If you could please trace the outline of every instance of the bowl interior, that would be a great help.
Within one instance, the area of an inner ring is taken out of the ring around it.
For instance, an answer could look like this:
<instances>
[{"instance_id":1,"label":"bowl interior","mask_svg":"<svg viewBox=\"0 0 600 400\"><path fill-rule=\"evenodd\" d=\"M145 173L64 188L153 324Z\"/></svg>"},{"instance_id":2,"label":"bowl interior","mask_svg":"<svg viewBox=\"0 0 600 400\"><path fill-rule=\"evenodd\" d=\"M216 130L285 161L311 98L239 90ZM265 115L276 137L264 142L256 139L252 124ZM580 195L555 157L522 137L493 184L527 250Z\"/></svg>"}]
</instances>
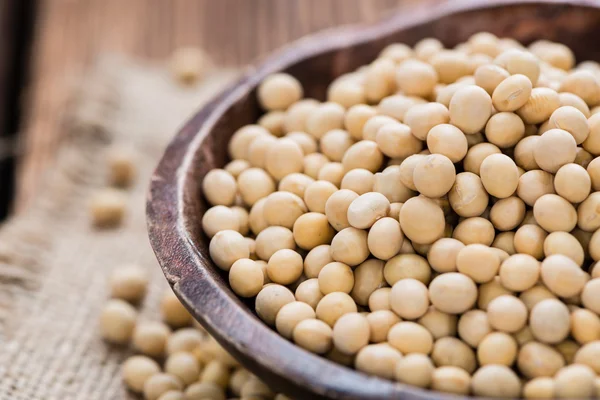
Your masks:
<instances>
[{"instance_id":1,"label":"bowl interior","mask_svg":"<svg viewBox=\"0 0 600 400\"><path fill-rule=\"evenodd\" d=\"M255 96L255 87L267 74L285 70L303 83L306 97L325 100L327 85L336 77L371 62L386 45L397 42L413 45L423 37L435 37L451 48L478 31L489 31L501 37L511 37L525 44L538 39L548 39L566 44L573 50L578 60L600 60L600 46L595 45L600 35L600 13L597 7L586 1L578 1L567 4L541 1L527 2L500 1L496 2L460 1L421 13L396 15L373 26L344 28L318 34L301 40L276 54L260 66L253 69L239 82L198 113L182 130L169 147L154 176L148 202L149 227L152 244L166 276L183 302L220 342L249 368L278 390L294 394L299 398L431 398L432 393L365 376L312 355L290 344L259 321L254 314L252 301L240 301L228 287L226 275L212 264L208 256L208 238L202 233L200 221L207 207L201 192L201 180L210 169L222 167L228 162L227 143L233 133L242 126L253 123L262 115Z\"/></svg>"}]
</instances>

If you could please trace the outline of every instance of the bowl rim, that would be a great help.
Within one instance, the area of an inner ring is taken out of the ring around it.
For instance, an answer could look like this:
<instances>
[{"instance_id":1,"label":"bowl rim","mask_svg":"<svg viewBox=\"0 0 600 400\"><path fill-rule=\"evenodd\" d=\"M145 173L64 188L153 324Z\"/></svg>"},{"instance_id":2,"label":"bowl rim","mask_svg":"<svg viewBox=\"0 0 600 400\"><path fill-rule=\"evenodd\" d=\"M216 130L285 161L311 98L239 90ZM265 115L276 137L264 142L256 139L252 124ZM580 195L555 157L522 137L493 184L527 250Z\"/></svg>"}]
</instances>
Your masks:
<instances>
[{"instance_id":1,"label":"bowl rim","mask_svg":"<svg viewBox=\"0 0 600 400\"><path fill-rule=\"evenodd\" d=\"M215 279L203 269L211 261L201 254L186 229L184 210L184 183L196 153L224 112L249 93L269 74L283 70L305 59L336 50L365 43L412 27L455 14L501 7L525 5L547 5L585 7L599 9L600 5L592 0L490 0L486 2L475 0L457 0L429 8L397 13L374 23L350 25L328 29L301 38L274 52L258 64L248 67L240 78L198 111L179 131L167 147L151 179L147 200L147 226L152 247L165 276L177 296L197 320L222 344L227 344L235 355L254 360L258 371L293 383L300 388L306 388L305 398L363 399L397 398L424 399L433 398L457 398L457 396L427 390L368 375L336 364L302 349L279 335L256 317L250 318L235 295L222 291ZM244 323L235 330L224 316ZM286 358L278 357L279 351L286 351ZM259 333L264 340L253 340ZM281 388L289 391L290 387L282 384Z\"/></svg>"}]
</instances>

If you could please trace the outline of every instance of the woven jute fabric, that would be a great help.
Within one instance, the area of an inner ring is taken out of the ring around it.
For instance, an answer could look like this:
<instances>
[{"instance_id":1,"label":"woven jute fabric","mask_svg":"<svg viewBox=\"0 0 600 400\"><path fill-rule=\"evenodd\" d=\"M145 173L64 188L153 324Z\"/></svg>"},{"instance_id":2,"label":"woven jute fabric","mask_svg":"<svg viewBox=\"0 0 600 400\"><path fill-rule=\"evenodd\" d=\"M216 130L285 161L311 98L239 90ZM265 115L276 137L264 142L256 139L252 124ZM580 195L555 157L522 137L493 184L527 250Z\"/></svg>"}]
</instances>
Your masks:
<instances>
[{"instance_id":1,"label":"woven jute fabric","mask_svg":"<svg viewBox=\"0 0 600 400\"><path fill-rule=\"evenodd\" d=\"M145 221L145 197L150 176L165 146L181 124L196 110L237 75L237 71L220 69L192 88L179 86L165 69L115 57L105 57L84 78L68 106L64 123L65 139L58 153L55 167L47 172L33 205L27 212L8 221L0 229L0 400L117 399L130 397L121 382L120 365L130 350L105 344L99 336L99 314L109 295L107 278L114 269L128 263L136 263L146 268L151 278L148 294L140 308L140 319L157 319L159 300L167 285L149 244ZM127 190L127 210L123 225L115 229L96 229L90 223L89 202L92 195L106 186L107 169L106 154L113 145L135 148L137 175L134 186Z\"/></svg>"}]
</instances>

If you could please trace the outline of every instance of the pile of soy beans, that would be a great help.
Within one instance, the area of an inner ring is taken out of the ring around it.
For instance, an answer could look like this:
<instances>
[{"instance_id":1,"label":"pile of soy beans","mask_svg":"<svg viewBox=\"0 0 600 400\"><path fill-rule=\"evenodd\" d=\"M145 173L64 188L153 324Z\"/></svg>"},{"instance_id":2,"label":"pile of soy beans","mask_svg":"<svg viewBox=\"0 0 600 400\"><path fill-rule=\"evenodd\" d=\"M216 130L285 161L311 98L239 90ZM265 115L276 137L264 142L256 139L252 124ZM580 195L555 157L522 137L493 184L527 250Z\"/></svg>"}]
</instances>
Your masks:
<instances>
[{"instance_id":1,"label":"pile of soy beans","mask_svg":"<svg viewBox=\"0 0 600 400\"><path fill-rule=\"evenodd\" d=\"M215 400L238 399L291 400L284 395L275 393L258 378L238 364L192 317L170 289L165 292L160 303L161 319L140 318L136 309L144 299L148 284L148 277L144 268L136 265L124 265L116 269L110 279L111 299L106 302L100 314L100 331L103 338L110 343L122 346L129 345L135 354L126 359L122 366L122 377L125 385L130 391L142 394L145 400Z\"/></svg>"},{"instance_id":2,"label":"pile of soy beans","mask_svg":"<svg viewBox=\"0 0 600 400\"><path fill-rule=\"evenodd\" d=\"M559 43L539 40L526 47L515 41L480 32L454 48L446 48L438 39L426 38L415 45L391 44L370 64L338 77L329 85L326 102L306 98L300 81L283 72L269 76L258 86L257 98L265 112L255 124L243 126L232 135L228 149L231 161L221 169L210 170L202 181L203 193L210 206L201 220L213 262L228 274L229 284L238 296L255 299L255 311L263 321L298 346L365 373L423 388L463 395L538 398L582 398L600 395L600 269L596 264L600 256L600 64L588 60L576 65L573 51Z\"/></svg>"}]
</instances>

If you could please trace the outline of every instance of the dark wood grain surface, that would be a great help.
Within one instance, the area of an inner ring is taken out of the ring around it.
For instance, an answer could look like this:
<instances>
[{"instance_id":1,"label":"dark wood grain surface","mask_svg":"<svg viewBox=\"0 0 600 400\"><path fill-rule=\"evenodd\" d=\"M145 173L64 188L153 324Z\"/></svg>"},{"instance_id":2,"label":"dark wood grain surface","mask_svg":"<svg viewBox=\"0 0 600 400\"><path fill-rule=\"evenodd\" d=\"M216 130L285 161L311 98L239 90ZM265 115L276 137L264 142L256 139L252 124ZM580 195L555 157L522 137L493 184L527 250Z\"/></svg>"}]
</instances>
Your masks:
<instances>
[{"instance_id":1,"label":"dark wood grain surface","mask_svg":"<svg viewBox=\"0 0 600 400\"><path fill-rule=\"evenodd\" d=\"M0 189L0 221L8 214L14 192L15 164L15 139L19 124L19 117L24 105L21 99L21 92L23 84L27 77L28 54L30 49L31 35L33 28L33 17L35 13L35 0L0 0Z\"/></svg>"},{"instance_id":2,"label":"dark wood grain surface","mask_svg":"<svg viewBox=\"0 0 600 400\"><path fill-rule=\"evenodd\" d=\"M303 350L284 339L257 318L250 305L241 301L230 289L225 274L210 261L207 238L201 231L199 222L207 206L201 196L201 181L210 168L221 167L227 160L227 143L234 130L255 120L261 113L256 100L255 88L264 77L273 72L283 70L297 77L303 85L307 96L324 100L326 83L334 77L371 61L382 48L395 41L413 44L423 37L432 36L440 38L447 46L454 46L478 31L487 30L501 37L512 37L526 44L538 39L560 40L573 49L577 58L599 60L600 54L595 44L600 34L600 3L583 0L573 0L571 5L556 3L551 0L529 1L524 4L503 1L501 6L491 6L475 0L450 2L443 8L413 15L399 15L371 28L328 33L297 45L271 58L232 88L194 116L170 144L153 177L148 202L148 225L151 243L167 279L180 299L213 336L245 366L277 391L292 394L298 400L354 400L397 399L412 400L461 398L423 390L365 375L327 361Z\"/></svg>"},{"instance_id":3,"label":"dark wood grain surface","mask_svg":"<svg viewBox=\"0 0 600 400\"><path fill-rule=\"evenodd\" d=\"M31 68L32 79L26 95L27 106L22 140L23 152L18 170L16 210L22 212L35 194L44 171L52 164L56 149L63 134L61 127L65 101L72 88L72 83L93 61L101 52L118 52L137 57L159 60L165 59L177 46L191 45L203 47L219 65L244 65L295 39L312 32L342 24L377 20L383 13L404 12L417 8L424 9L445 0L125 0L39 0Z\"/></svg>"}]
</instances>

